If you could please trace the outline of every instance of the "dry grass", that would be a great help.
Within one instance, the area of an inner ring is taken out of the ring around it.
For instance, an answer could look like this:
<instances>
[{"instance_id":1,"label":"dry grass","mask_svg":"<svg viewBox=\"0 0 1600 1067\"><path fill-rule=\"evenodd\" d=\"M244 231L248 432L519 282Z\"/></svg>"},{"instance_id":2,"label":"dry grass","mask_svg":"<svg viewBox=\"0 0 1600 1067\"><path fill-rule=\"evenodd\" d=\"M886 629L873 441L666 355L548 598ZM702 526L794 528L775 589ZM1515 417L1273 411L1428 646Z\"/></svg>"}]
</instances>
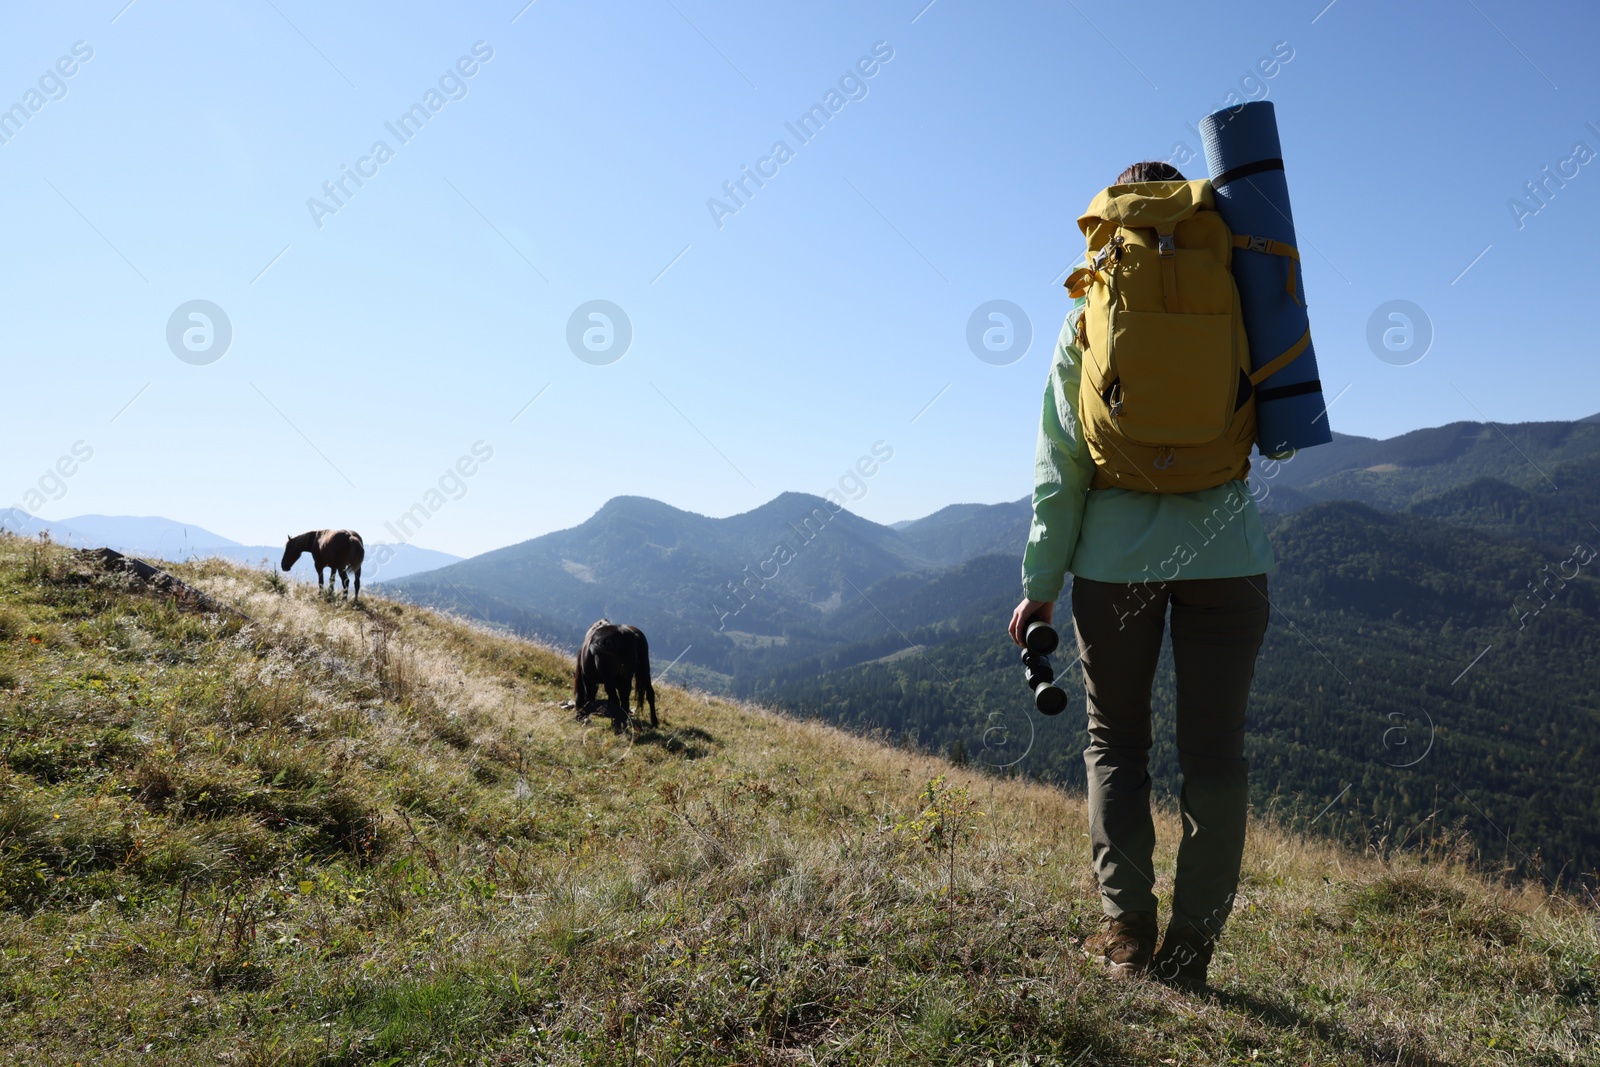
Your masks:
<instances>
[{"instance_id":1,"label":"dry grass","mask_svg":"<svg viewBox=\"0 0 1600 1067\"><path fill-rule=\"evenodd\" d=\"M1102 977L1079 949L1098 926L1082 798L1021 780L989 777L821 726L662 686L662 728L622 737L563 712L571 663L554 652L444 616L375 599L358 610L220 562L183 568L183 577L252 617L250 625L178 612L133 585L78 571L60 552L0 538L0 893L0 1061L22 1063L1063 1063L1497 1064L1597 1062L1600 933L1595 912L1531 886L1491 886L1444 846L1379 861L1253 824L1240 902L1212 969L1217 992L1202 998ZM940 775L947 808L971 799L952 849L929 848L917 819ZM1167 891L1177 823L1168 812L1157 859Z\"/></svg>"}]
</instances>

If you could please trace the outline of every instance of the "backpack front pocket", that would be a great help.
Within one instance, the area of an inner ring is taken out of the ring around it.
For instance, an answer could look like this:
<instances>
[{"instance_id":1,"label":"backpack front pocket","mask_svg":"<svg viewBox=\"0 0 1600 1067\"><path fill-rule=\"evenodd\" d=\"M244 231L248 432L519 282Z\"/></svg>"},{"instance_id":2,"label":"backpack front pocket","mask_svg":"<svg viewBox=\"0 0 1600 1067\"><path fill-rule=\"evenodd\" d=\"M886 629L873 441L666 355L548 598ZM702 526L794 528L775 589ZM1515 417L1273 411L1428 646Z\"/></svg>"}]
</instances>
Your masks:
<instances>
[{"instance_id":1,"label":"backpack front pocket","mask_svg":"<svg viewBox=\"0 0 1600 1067\"><path fill-rule=\"evenodd\" d=\"M1232 420L1238 388L1238 365L1234 345L1234 319L1230 314L1209 315L1113 310L1111 317L1106 397L1113 423L1119 433L1134 443L1156 446L1192 446L1214 441L1226 432Z\"/></svg>"}]
</instances>

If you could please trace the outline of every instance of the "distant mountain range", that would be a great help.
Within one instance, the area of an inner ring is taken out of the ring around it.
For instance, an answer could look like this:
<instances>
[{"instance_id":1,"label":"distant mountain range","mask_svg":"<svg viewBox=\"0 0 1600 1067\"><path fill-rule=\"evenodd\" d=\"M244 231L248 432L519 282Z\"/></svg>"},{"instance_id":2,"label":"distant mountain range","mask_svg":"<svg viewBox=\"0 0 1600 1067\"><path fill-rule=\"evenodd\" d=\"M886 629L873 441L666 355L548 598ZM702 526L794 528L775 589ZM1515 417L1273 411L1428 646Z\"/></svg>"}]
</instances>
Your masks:
<instances>
[{"instance_id":1,"label":"distant mountain range","mask_svg":"<svg viewBox=\"0 0 1600 1067\"><path fill-rule=\"evenodd\" d=\"M1459 821L1487 845L1502 827L1506 862L1527 870L1594 872L1600 865L1600 783L1588 769L1600 732L1600 419L1524 424L1456 423L1381 440L1344 435L1274 466L1258 460L1252 478L1280 566L1271 579L1275 612L1252 703L1256 800L1306 824L1358 837L1425 820ZM584 524L387 584L386 591L570 646L601 616L639 624L649 634L658 673L670 662L675 680L731 692L852 726L875 729L966 759L1081 784L1082 716L1043 721L1032 713L1003 624L1019 595L1019 561L1031 513L1027 502L956 505L914 521L881 526L808 495L788 493L744 514L714 520L640 497L614 498ZM1153 774L1169 780L1177 766L1168 731L1154 753ZM1171 716L1170 674L1158 681L1158 715Z\"/></svg>"},{"instance_id":2,"label":"distant mountain range","mask_svg":"<svg viewBox=\"0 0 1600 1067\"><path fill-rule=\"evenodd\" d=\"M920 519L881 525L833 508L820 497L788 492L749 512L715 520L642 497L615 497L583 524L396 581L391 591L573 646L600 615L629 619L645 627L660 650L693 647L682 662L721 675L724 687L774 665L814 657L871 627L873 586L890 581L890 588L944 581L945 572L993 554L1011 560L1003 588L1008 597L1019 589L1018 566L1031 515L1029 501L953 505ZM1280 517L1321 503L1346 500L1384 511L1403 511L1532 543L1580 537L1594 514L1582 492L1551 493L1554 474L1581 484L1600 460L1599 416L1585 421L1502 425L1467 422L1420 430L1386 440L1336 434L1333 442L1275 464L1258 459L1250 481L1264 512Z\"/></svg>"},{"instance_id":3,"label":"distant mountain range","mask_svg":"<svg viewBox=\"0 0 1600 1067\"><path fill-rule=\"evenodd\" d=\"M216 556L248 564L258 564L267 559L275 567L282 558L283 545L244 545L205 529L159 517L83 515L56 521L43 520L16 509L0 509L0 529L31 536L46 530L57 542L82 547L106 546L130 555L173 561ZM367 561L363 567L363 585L383 579L395 579L460 561L459 556L403 544L390 546L393 554L381 567L376 561L379 542L367 542ZM293 578L315 581L315 573L309 557L303 557L290 572Z\"/></svg>"},{"instance_id":4,"label":"distant mountain range","mask_svg":"<svg viewBox=\"0 0 1600 1067\"><path fill-rule=\"evenodd\" d=\"M823 654L845 641L875 638L884 624L860 594L881 584L910 584L1006 546L1019 551L1031 517L1028 503L955 506L894 528L874 523L805 493L786 493L752 511L722 519L708 518L639 496L614 498L584 524L388 584L385 590L572 646L594 619L604 616L635 622L647 631L657 655L671 659L685 652L679 669L722 691L765 667ZM1015 559L1011 560L1008 585L1016 585Z\"/></svg>"}]
</instances>

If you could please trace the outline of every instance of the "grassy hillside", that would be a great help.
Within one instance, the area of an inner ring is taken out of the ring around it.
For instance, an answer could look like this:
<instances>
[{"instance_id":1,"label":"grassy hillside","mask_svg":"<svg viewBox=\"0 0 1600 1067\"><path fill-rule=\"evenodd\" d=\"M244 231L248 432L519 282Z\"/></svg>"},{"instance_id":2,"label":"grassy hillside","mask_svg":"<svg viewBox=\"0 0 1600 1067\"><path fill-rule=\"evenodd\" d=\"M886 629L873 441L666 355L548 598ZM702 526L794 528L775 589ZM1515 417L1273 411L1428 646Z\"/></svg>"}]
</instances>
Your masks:
<instances>
[{"instance_id":1,"label":"grassy hillside","mask_svg":"<svg viewBox=\"0 0 1600 1067\"><path fill-rule=\"evenodd\" d=\"M1600 1053L1600 917L1581 902L1532 887L1493 886L1467 873L1444 836L1420 850L1352 855L1255 823L1238 910L1212 970L1217 992L1201 998L1104 978L1079 950L1097 929L1081 798L1042 785L982 775L758 709L662 687L663 727L627 738L561 711L570 663L550 651L418 609L375 600L358 609L220 562L178 569L181 576L244 615L199 613L57 549L0 536L0 1062L23 1064L629 1064L637 1063L1584 1064ZM1166 813L1157 864L1167 889L1177 825Z\"/></svg>"}]
</instances>

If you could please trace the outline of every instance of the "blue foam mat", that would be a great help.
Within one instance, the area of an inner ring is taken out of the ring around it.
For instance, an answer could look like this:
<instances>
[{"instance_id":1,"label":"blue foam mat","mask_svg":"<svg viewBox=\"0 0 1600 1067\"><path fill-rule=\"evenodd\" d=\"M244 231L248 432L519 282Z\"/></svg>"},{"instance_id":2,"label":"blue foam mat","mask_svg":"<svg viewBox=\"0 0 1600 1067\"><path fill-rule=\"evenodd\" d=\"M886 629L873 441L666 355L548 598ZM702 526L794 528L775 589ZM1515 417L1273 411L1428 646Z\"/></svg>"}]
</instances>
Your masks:
<instances>
[{"instance_id":1,"label":"blue foam mat","mask_svg":"<svg viewBox=\"0 0 1600 1067\"><path fill-rule=\"evenodd\" d=\"M1208 167L1214 184L1218 211L1234 233L1264 237L1300 248L1295 234L1273 103L1263 100L1217 111L1201 120L1200 127ZM1254 369L1260 367L1296 343L1308 328L1302 270L1295 268L1298 305L1286 290L1286 272L1291 262L1284 257L1235 249L1233 268ZM1332 436L1321 387L1274 397L1270 391L1316 382L1319 377L1313 343L1293 362L1258 386L1258 445L1265 453L1331 442ZM1247 171L1229 181L1230 172Z\"/></svg>"}]
</instances>

